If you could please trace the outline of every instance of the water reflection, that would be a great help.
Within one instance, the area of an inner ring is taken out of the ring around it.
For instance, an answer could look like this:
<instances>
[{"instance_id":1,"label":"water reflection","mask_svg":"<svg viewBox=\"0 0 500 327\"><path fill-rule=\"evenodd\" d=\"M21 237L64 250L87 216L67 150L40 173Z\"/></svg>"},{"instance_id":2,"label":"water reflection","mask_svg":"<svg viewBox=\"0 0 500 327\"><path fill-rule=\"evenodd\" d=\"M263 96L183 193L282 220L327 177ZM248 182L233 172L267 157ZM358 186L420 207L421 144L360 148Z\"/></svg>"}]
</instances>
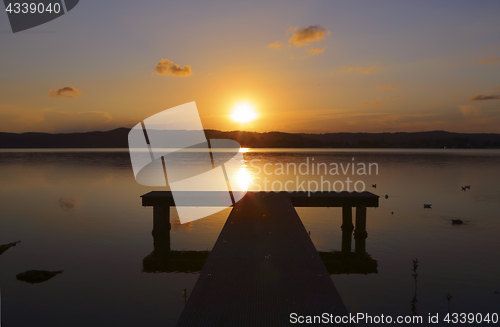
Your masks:
<instances>
[{"instance_id":1,"label":"water reflection","mask_svg":"<svg viewBox=\"0 0 500 327\"><path fill-rule=\"evenodd\" d=\"M61 197L60 197L56 200L54 200L55 205L56 205L60 208L66 211L69 211L74 209L80 206L81 201L77 198L76 198L69 196L63 196Z\"/></svg>"},{"instance_id":2,"label":"water reflection","mask_svg":"<svg viewBox=\"0 0 500 327\"><path fill-rule=\"evenodd\" d=\"M153 240L154 250L147 256L143 260L143 272L150 273L170 273L174 272L193 273L197 273L201 271L210 253L209 251L172 251L170 243L170 233L153 233Z\"/></svg>"},{"instance_id":3,"label":"water reflection","mask_svg":"<svg viewBox=\"0 0 500 327\"><path fill-rule=\"evenodd\" d=\"M246 167L241 167L243 168L240 168L236 176L236 179L240 188L238 191L244 191L244 192L248 191L250 183L252 182L252 178L250 174L250 173Z\"/></svg>"},{"instance_id":4,"label":"water reflection","mask_svg":"<svg viewBox=\"0 0 500 327\"><path fill-rule=\"evenodd\" d=\"M1 255L6 251L12 247L17 245L17 244L21 242L19 241L11 243L8 244L0 245L0 255Z\"/></svg>"},{"instance_id":5,"label":"water reflection","mask_svg":"<svg viewBox=\"0 0 500 327\"><path fill-rule=\"evenodd\" d=\"M184 306L183 289L193 290L197 274L172 273L167 275L144 274L137 266L153 249L151 242L151 209L138 206L138 197L152 189L137 184L133 176L128 152L121 150L36 150L0 151L0 245L22 239L21 244L1 254L0 284L2 291L2 321L5 325L42 326L135 325L174 326ZM349 150L251 149L244 154L251 177L258 176L250 160L260 159L259 168L268 162L303 163L309 156L319 162L350 162L353 156L359 161L379 163L380 175L365 177L366 185L377 184L376 192L390 197L380 201L380 207L369 212L367 250L378 262L378 274L358 275L339 274L331 277L350 311L372 314L409 314L413 288L410 261L418 256L421 267L418 298L419 314L434 313L446 314L447 305L446 294L453 294L453 312L494 312L500 305L499 285L500 261L493 259L500 255L500 221L497 216L500 211L500 150ZM188 227L172 220L171 249L211 250L229 213L228 209L216 215L195 221ZM298 208L299 215L319 252L328 252L333 249L341 252L342 231L330 208ZM17 273L34 267L45 269L63 267L67 271L50 282L34 288L15 279ZM63 197L78 199L76 210L61 210L57 200ZM452 219L461 219L465 223L457 228L451 225ZM433 203L433 210L422 208L422 203ZM472 190L460 191L463 185L470 185ZM356 239L352 243L351 252L356 252ZM54 308L64 308L55 314Z\"/></svg>"},{"instance_id":6,"label":"water reflection","mask_svg":"<svg viewBox=\"0 0 500 327\"><path fill-rule=\"evenodd\" d=\"M378 265L377 260L374 260L370 255L366 253L362 255L357 254L354 252L345 253L340 251L334 251L332 252L318 252L330 275L349 274L378 274Z\"/></svg>"},{"instance_id":7,"label":"water reflection","mask_svg":"<svg viewBox=\"0 0 500 327\"><path fill-rule=\"evenodd\" d=\"M181 225L179 219L171 215L171 211L175 212L178 207L174 206L171 209L172 197L170 192L156 192L143 195L143 206L153 206L153 229L152 233L154 250L143 259L143 272L179 272L192 273L201 271L210 253L209 251L171 251L171 231L173 225L177 231ZM356 209L355 226L352 220L352 206L355 205L352 198L345 197L340 199L340 204L328 201L328 205L342 206L342 226L341 251L319 252L320 257L324 263L329 274L365 274L378 273L377 262L366 251L366 241L368 234L366 230L367 208L358 202ZM320 207L325 206L325 199L329 198L328 194L322 194L327 196L314 197L312 202L308 198L301 198L300 192L290 195L294 204L303 207ZM352 251L352 245L353 235L355 242L355 251ZM187 231L191 230L192 222L190 222ZM369 202L365 202L366 205L375 206Z\"/></svg>"},{"instance_id":8,"label":"water reflection","mask_svg":"<svg viewBox=\"0 0 500 327\"><path fill-rule=\"evenodd\" d=\"M352 223L352 210L348 207L344 207L342 211L343 221L341 228L342 229L341 246L341 251L323 252L319 253L330 275L331 274L365 274L378 273L378 263L366 251L366 240L368 236L366 229L366 207L359 205L356 209L356 220L355 218L356 227ZM355 242L355 251L352 251L352 243L353 235Z\"/></svg>"},{"instance_id":9,"label":"water reflection","mask_svg":"<svg viewBox=\"0 0 500 327\"><path fill-rule=\"evenodd\" d=\"M42 283L47 281L53 278L57 275L63 273L63 270L55 271L54 271L32 270L17 274L15 278L21 281L26 282L32 284Z\"/></svg>"}]
</instances>

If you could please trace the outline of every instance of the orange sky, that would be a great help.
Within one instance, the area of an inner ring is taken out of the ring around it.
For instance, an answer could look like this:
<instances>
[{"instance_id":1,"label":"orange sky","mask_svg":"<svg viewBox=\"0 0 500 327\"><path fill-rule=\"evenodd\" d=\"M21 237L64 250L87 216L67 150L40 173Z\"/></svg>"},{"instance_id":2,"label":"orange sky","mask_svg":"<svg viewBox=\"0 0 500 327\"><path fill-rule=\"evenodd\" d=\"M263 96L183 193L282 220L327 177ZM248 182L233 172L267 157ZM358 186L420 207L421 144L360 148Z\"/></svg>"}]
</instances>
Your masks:
<instances>
[{"instance_id":1,"label":"orange sky","mask_svg":"<svg viewBox=\"0 0 500 327\"><path fill-rule=\"evenodd\" d=\"M210 4L195 1L164 3L146 1L126 6L116 0L98 11L99 2L84 2L62 18L25 32L12 34L5 13L0 14L0 43L0 132L24 132L28 131L61 132L101 130L132 126L155 113L191 101L196 101L204 127L208 129L301 132L371 132L445 130L459 132L500 132L500 19L500 3L490 1L478 6L469 1L415 2L382 1L252 2L217 1ZM255 121L242 124L230 119L235 104L244 101L252 104L259 116Z\"/></svg>"}]
</instances>

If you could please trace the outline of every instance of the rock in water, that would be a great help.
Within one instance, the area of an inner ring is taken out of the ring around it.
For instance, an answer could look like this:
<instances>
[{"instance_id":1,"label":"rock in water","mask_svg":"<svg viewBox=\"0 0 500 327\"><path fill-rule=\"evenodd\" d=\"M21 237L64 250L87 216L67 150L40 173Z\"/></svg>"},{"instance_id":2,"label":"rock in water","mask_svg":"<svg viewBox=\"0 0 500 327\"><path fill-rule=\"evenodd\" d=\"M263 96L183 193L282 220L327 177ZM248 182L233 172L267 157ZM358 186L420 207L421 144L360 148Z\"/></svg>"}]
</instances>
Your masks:
<instances>
[{"instance_id":1,"label":"rock in water","mask_svg":"<svg viewBox=\"0 0 500 327\"><path fill-rule=\"evenodd\" d=\"M35 283L39 283L47 281L52 278L59 274L63 273L63 271L62 270L58 271L47 271L35 270L31 270L23 273L18 274L16 277L18 280L34 284Z\"/></svg>"},{"instance_id":2,"label":"rock in water","mask_svg":"<svg viewBox=\"0 0 500 327\"><path fill-rule=\"evenodd\" d=\"M0 255L2 254L10 248L14 246L17 246L15 245L21 242L19 241L17 242L15 242L3 245L0 245Z\"/></svg>"}]
</instances>

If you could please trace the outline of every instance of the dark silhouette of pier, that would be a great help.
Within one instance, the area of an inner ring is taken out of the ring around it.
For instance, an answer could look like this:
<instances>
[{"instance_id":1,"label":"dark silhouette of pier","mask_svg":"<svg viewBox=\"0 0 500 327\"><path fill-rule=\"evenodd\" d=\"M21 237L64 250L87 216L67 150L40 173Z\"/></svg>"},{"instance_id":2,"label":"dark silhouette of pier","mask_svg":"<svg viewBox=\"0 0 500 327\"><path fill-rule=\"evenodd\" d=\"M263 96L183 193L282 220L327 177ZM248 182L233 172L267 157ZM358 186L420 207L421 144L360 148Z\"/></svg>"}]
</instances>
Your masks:
<instances>
[{"instance_id":1,"label":"dark silhouette of pier","mask_svg":"<svg viewBox=\"0 0 500 327\"><path fill-rule=\"evenodd\" d=\"M348 312L329 275L327 261L364 262L373 268L373 260L368 260L366 252L366 207L378 207L378 196L368 192L358 193L335 193L323 192L309 193L303 192L281 193L248 192L244 198L235 204L212 250L203 266L201 273L177 325L180 326L289 326L291 313L306 316L320 316L324 313L345 316ZM142 205L153 206L153 231L155 251L144 259L144 268L161 268L162 261L167 271L182 268L185 257L202 258L196 251L170 251L169 228L170 207L175 205L171 192L154 191L142 196ZM294 206L301 207L342 207L342 249L340 253L318 253L295 210ZM191 194L199 205L216 206L219 198L217 192ZM354 231L355 251L351 250ZM354 226L352 207L356 208ZM349 273L349 268L343 273ZM159 262L160 267L154 265Z\"/></svg>"}]
</instances>

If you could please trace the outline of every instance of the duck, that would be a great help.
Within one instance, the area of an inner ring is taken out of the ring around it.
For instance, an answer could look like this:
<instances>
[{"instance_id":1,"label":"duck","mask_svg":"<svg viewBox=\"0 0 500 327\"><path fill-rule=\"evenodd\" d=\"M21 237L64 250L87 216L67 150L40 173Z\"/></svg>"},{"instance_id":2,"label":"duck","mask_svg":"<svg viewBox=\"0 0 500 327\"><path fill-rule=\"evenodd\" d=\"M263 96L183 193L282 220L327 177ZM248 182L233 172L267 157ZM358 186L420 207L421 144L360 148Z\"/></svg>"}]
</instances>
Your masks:
<instances>
[{"instance_id":1,"label":"duck","mask_svg":"<svg viewBox=\"0 0 500 327\"><path fill-rule=\"evenodd\" d=\"M388 195L385 195L385 199L388 199Z\"/></svg>"},{"instance_id":2,"label":"duck","mask_svg":"<svg viewBox=\"0 0 500 327\"><path fill-rule=\"evenodd\" d=\"M470 190L470 185L466 185L465 188Z\"/></svg>"},{"instance_id":3,"label":"duck","mask_svg":"<svg viewBox=\"0 0 500 327\"><path fill-rule=\"evenodd\" d=\"M431 209L432 204L425 204L423 205L425 210L426 207L427 208Z\"/></svg>"},{"instance_id":4,"label":"duck","mask_svg":"<svg viewBox=\"0 0 500 327\"><path fill-rule=\"evenodd\" d=\"M39 283L47 281L59 274L63 273L63 270L55 271L30 270L19 274L16 277L18 280L33 284L35 283Z\"/></svg>"},{"instance_id":5,"label":"duck","mask_svg":"<svg viewBox=\"0 0 500 327\"><path fill-rule=\"evenodd\" d=\"M462 191L466 191L466 187L461 187L462 189Z\"/></svg>"},{"instance_id":6,"label":"duck","mask_svg":"<svg viewBox=\"0 0 500 327\"><path fill-rule=\"evenodd\" d=\"M452 224L456 225L460 225L463 224L463 221L459 219L454 219L456 220L452 220Z\"/></svg>"},{"instance_id":7,"label":"duck","mask_svg":"<svg viewBox=\"0 0 500 327\"><path fill-rule=\"evenodd\" d=\"M372 184L372 188L376 188L377 186L377 184Z\"/></svg>"}]
</instances>

